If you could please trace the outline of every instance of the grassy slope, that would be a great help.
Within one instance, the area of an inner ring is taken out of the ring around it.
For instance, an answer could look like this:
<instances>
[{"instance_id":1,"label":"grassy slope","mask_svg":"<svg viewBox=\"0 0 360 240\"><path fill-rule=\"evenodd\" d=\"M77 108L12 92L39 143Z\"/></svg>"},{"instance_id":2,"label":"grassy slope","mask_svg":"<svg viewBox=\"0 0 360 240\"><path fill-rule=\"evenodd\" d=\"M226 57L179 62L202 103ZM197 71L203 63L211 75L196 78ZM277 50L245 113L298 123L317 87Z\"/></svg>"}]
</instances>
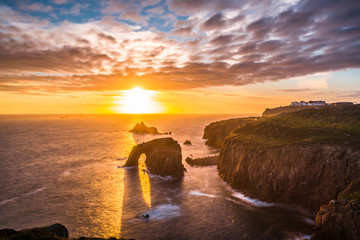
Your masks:
<instances>
[{"instance_id":1,"label":"grassy slope","mask_svg":"<svg viewBox=\"0 0 360 240\"><path fill-rule=\"evenodd\" d=\"M236 135L242 142L250 144L254 146L279 146L287 144L302 143L313 143L317 142L322 143L332 143L350 145L360 149L360 105L338 107L332 106L325 106L317 108L306 108L294 112L290 111L276 116L258 119L257 121L247 124L233 131L232 136Z\"/></svg>"}]
</instances>

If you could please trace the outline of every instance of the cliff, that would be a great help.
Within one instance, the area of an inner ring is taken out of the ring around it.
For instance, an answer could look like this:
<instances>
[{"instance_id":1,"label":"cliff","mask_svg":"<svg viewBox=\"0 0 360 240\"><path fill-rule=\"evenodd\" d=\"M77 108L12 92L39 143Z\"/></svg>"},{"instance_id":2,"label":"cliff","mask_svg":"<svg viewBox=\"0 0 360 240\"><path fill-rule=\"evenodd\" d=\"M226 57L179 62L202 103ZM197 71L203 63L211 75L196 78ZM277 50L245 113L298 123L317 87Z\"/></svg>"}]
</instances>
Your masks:
<instances>
[{"instance_id":1,"label":"cliff","mask_svg":"<svg viewBox=\"0 0 360 240\"><path fill-rule=\"evenodd\" d=\"M320 210L317 214L316 219L315 232L312 237L312 240L326 240L331 239L335 240L352 239L360 239L360 228L359 230L360 222L360 178L352 182L339 196L336 200L331 200L328 205L321 206Z\"/></svg>"},{"instance_id":2,"label":"cliff","mask_svg":"<svg viewBox=\"0 0 360 240\"><path fill-rule=\"evenodd\" d=\"M281 202L293 204L303 207L312 211L318 210L319 206L334 198L349 184L351 180L360 177L359 158L360 160L360 151L339 146L318 144L296 144L277 147L259 147L255 150L235 137L228 139L220 155L220 161L218 165L219 172L222 177L233 186L240 189L248 195L269 202Z\"/></svg>"},{"instance_id":3,"label":"cliff","mask_svg":"<svg viewBox=\"0 0 360 240\"><path fill-rule=\"evenodd\" d=\"M256 120L258 118L233 118L235 119L224 120L216 122L211 123L205 127L204 132L203 139L207 139L206 144L212 147L219 148L223 146L225 139L233 130L242 126L246 123L251 122Z\"/></svg>"},{"instance_id":4,"label":"cliff","mask_svg":"<svg viewBox=\"0 0 360 240\"><path fill-rule=\"evenodd\" d=\"M249 195L264 201L296 204L314 212L318 210L320 206L337 197L340 192L353 180L360 177L360 105L355 105L351 107L338 108L334 107L324 107L320 109L305 109L301 111L287 113L267 118L260 118L256 121L249 122L232 131L231 135L227 137L221 152L218 167L220 175L227 182Z\"/></svg>"},{"instance_id":5,"label":"cliff","mask_svg":"<svg viewBox=\"0 0 360 240\"><path fill-rule=\"evenodd\" d=\"M132 148L125 166L138 166L138 160L141 155L145 153L146 157L145 163L150 172L162 176L169 176L169 175L180 178L184 176L184 167L182 163L182 159L181 148L177 142L171 138L159 138L161 139L156 139L143 143L137 145Z\"/></svg>"}]
</instances>

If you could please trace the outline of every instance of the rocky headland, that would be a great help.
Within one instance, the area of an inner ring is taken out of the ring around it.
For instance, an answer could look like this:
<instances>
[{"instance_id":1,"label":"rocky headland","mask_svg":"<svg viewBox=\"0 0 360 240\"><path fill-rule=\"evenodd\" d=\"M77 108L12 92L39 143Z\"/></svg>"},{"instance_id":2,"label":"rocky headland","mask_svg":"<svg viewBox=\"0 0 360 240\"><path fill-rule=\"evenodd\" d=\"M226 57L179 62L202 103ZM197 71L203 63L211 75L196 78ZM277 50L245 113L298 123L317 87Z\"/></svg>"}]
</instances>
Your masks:
<instances>
[{"instance_id":1,"label":"rocky headland","mask_svg":"<svg viewBox=\"0 0 360 240\"><path fill-rule=\"evenodd\" d=\"M141 143L133 147L125 164L125 166L138 166L138 160L141 155L145 154L146 158L145 163L148 169L151 173L156 174L162 176L173 176L179 178L184 177L184 167L182 163L182 157L181 148L177 141L176 141L171 138L159 138L143 143Z\"/></svg>"},{"instance_id":2,"label":"rocky headland","mask_svg":"<svg viewBox=\"0 0 360 240\"><path fill-rule=\"evenodd\" d=\"M137 123L130 132L136 133L151 134L157 135L161 135L160 131L159 133L156 127L149 127L143 122L140 123Z\"/></svg>"},{"instance_id":3,"label":"rocky headland","mask_svg":"<svg viewBox=\"0 0 360 240\"><path fill-rule=\"evenodd\" d=\"M224 142L221 151L218 164L219 175L233 187L238 189L249 196L268 202L280 202L299 206L314 214L319 210L321 205L325 205L319 213L322 216L331 216L336 215L337 226L346 226L348 221L358 221L356 217L359 212L354 210L349 216L346 206L338 200L333 203L326 205L330 200L337 199L340 193L353 181L360 177L360 105L338 107L334 106L325 106L313 108L302 108L277 110L278 114L270 116L244 121L231 119L211 124L205 128L204 137L211 139L215 146L220 146L222 141ZM319 225L317 217L317 229L322 229L326 232L330 229L337 231L333 221L324 221ZM349 236L357 235L354 228L349 227ZM236 124L241 125L232 130ZM353 202L352 208L357 207ZM360 239L348 237L346 239Z\"/></svg>"},{"instance_id":4,"label":"rocky headland","mask_svg":"<svg viewBox=\"0 0 360 240\"><path fill-rule=\"evenodd\" d=\"M257 118L233 118L235 119L224 120L211 123L207 126L206 126L204 130L203 139L207 139L206 144L212 147L219 148L221 148L223 145L227 136L229 136L232 131L240 127L249 122L256 121Z\"/></svg>"}]
</instances>

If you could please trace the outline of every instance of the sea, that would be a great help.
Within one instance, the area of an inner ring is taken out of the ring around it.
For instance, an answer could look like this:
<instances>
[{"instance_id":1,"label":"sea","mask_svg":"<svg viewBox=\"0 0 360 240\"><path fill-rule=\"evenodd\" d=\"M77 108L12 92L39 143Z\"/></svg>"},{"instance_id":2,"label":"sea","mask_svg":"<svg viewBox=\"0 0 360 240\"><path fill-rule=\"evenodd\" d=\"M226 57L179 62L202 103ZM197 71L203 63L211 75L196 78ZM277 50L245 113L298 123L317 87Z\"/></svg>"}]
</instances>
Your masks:
<instances>
[{"instance_id":1,"label":"sea","mask_svg":"<svg viewBox=\"0 0 360 240\"><path fill-rule=\"evenodd\" d=\"M0 229L11 228L18 230L60 223L66 226L71 238L86 237L149 239L257 239L299 239L310 238L314 224L313 215L293 206L276 203L269 203L247 197L241 191L232 188L219 177L216 166L202 167L191 167L185 161L186 157L204 157L218 154L219 150L205 145L205 141L202 137L205 126L214 121L243 116L239 115L166 115L162 114L146 115L0 115ZM138 167L126 168L124 164L133 146L139 143L162 137L171 137L181 144L183 163L187 171L181 180L170 177L161 177L147 172L143 155ZM161 132L171 132L171 135L154 135L133 133L129 131L135 124L142 121L149 126L155 126ZM184 140L190 140L193 145L183 145Z\"/></svg>"}]
</instances>

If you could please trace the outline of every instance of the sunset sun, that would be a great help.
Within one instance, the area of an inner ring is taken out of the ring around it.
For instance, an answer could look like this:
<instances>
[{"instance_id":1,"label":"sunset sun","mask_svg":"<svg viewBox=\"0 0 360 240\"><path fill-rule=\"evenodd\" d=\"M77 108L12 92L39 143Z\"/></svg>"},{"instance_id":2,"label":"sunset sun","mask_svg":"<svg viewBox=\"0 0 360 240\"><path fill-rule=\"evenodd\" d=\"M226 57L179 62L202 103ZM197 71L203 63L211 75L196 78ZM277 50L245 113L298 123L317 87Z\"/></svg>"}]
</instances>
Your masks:
<instances>
[{"instance_id":1,"label":"sunset sun","mask_svg":"<svg viewBox=\"0 0 360 240\"><path fill-rule=\"evenodd\" d=\"M114 102L116 104L115 111L119 113L136 114L159 113L163 112L163 107L156 101L155 97L158 93L157 91L149 90L142 89L141 87L137 87L129 90L120 91L121 96L117 96Z\"/></svg>"}]
</instances>

